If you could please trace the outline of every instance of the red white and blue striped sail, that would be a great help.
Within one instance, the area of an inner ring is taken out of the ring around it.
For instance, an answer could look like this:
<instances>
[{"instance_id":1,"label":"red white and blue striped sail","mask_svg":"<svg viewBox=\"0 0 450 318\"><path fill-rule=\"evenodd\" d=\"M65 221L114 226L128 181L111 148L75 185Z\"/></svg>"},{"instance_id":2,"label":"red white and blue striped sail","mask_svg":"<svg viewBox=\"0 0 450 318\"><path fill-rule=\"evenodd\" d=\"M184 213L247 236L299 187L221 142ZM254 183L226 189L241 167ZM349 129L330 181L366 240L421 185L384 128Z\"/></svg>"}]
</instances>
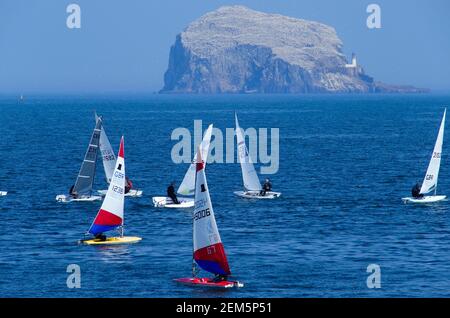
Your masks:
<instances>
[{"instance_id":1,"label":"red white and blue striped sail","mask_svg":"<svg viewBox=\"0 0 450 318\"><path fill-rule=\"evenodd\" d=\"M193 216L193 233L194 259L197 264L204 270L214 274L227 275L231 274L229 266L222 242L219 233L214 215L205 174L203 159L200 148L197 154L198 161L196 165L195 202L195 206Z\"/></svg>"},{"instance_id":2,"label":"red white and blue striped sail","mask_svg":"<svg viewBox=\"0 0 450 318\"><path fill-rule=\"evenodd\" d=\"M123 225L124 215L124 203L125 181L124 143L124 140L122 136L117 160L110 184L102 205L94 221L89 230L89 233L95 235L113 230Z\"/></svg>"}]
</instances>

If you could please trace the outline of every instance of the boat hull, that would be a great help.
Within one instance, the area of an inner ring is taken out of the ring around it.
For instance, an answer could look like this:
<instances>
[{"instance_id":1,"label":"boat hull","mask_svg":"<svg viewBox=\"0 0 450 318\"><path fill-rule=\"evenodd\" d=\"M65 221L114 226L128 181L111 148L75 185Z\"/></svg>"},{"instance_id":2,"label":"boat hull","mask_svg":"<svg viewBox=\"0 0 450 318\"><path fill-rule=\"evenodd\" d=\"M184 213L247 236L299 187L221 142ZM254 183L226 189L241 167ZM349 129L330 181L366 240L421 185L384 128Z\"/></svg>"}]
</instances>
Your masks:
<instances>
[{"instance_id":1,"label":"boat hull","mask_svg":"<svg viewBox=\"0 0 450 318\"><path fill-rule=\"evenodd\" d=\"M56 197L56 201L59 202L65 203L76 202L88 202L101 201L103 197L99 196L82 196L78 198L73 198L72 196L68 195L59 195L57 196Z\"/></svg>"},{"instance_id":2,"label":"boat hull","mask_svg":"<svg viewBox=\"0 0 450 318\"><path fill-rule=\"evenodd\" d=\"M264 196L263 197L260 193L260 191L237 191L233 193L240 197L250 199L261 199L265 200L270 199L275 199L280 197L281 195L281 193L277 192L266 192L266 195Z\"/></svg>"},{"instance_id":3,"label":"boat hull","mask_svg":"<svg viewBox=\"0 0 450 318\"><path fill-rule=\"evenodd\" d=\"M97 239L84 240L80 243L87 245L110 245L127 244L131 244L136 243L142 240L142 238L138 237L109 237L104 241Z\"/></svg>"},{"instance_id":4,"label":"boat hull","mask_svg":"<svg viewBox=\"0 0 450 318\"><path fill-rule=\"evenodd\" d=\"M236 281L226 281L214 282L213 279L209 278L181 278L179 279L175 279L174 281L180 284L197 287L219 288L222 289L236 288L240 288L244 287L244 284L240 282Z\"/></svg>"},{"instance_id":5,"label":"boat hull","mask_svg":"<svg viewBox=\"0 0 450 318\"><path fill-rule=\"evenodd\" d=\"M128 197L142 197L143 193L143 191L141 190L136 190L132 189L127 193L123 196ZM101 196L105 196L108 190L99 190L97 191Z\"/></svg>"},{"instance_id":6,"label":"boat hull","mask_svg":"<svg viewBox=\"0 0 450 318\"><path fill-rule=\"evenodd\" d=\"M5 191L0 191L0 198L2 196L6 196L7 194L7 192Z\"/></svg>"},{"instance_id":7,"label":"boat hull","mask_svg":"<svg viewBox=\"0 0 450 318\"><path fill-rule=\"evenodd\" d=\"M174 204L172 200L168 197L153 197L152 200L153 203L156 208L165 208L180 209L193 208L195 204L194 198L190 198L182 197L178 198L180 204Z\"/></svg>"},{"instance_id":8,"label":"boat hull","mask_svg":"<svg viewBox=\"0 0 450 318\"><path fill-rule=\"evenodd\" d=\"M422 204L433 203L442 201L446 200L447 197L444 195L439 195L434 196L425 196L421 198L414 198L410 197L402 198L402 200L405 204L409 203L418 204Z\"/></svg>"}]
</instances>

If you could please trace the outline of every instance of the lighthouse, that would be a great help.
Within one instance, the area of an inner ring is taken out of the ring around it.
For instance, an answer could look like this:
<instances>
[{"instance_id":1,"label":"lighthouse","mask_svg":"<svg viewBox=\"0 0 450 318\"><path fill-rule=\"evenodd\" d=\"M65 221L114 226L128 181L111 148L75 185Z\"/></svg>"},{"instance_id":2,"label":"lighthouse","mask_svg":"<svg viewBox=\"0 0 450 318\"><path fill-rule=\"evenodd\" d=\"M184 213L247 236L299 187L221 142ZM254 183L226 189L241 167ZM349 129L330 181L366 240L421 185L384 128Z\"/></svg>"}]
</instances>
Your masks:
<instances>
[{"instance_id":1,"label":"lighthouse","mask_svg":"<svg viewBox=\"0 0 450 318\"><path fill-rule=\"evenodd\" d=\"M357 61L356 54L354 53L352 53L352 63L350 64L346 64L345 67L351 69L356 69L358 65L357 66Z\"/></svg>"}]
</instances>

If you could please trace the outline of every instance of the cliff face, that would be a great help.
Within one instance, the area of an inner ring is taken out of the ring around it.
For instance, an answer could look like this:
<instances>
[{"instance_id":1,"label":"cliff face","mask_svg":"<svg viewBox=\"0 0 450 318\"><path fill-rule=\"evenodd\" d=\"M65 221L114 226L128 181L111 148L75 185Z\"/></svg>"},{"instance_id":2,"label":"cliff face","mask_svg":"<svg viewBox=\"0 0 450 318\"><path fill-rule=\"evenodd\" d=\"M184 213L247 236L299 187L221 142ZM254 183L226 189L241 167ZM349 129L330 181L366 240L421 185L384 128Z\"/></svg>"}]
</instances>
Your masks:
<instances>
[{"instance_id":1,"label":"cliff face","mask_svg":"<svg viewBox=\"0 0 450 318\"><path fill-rule=\"evenodd\" d=\"M320 23L291 18L279 15L262 13L240 6L224 7L209 13L192 23L178 36L170 51L169 66L164 78L165 85L161 92L166 93L328 93L400 92L421 91L411 87L390 86L373 81L371 77L366 75L360 66L349 66L342 50L343 45L333 28Z\"/></svg>"}]
</instances>

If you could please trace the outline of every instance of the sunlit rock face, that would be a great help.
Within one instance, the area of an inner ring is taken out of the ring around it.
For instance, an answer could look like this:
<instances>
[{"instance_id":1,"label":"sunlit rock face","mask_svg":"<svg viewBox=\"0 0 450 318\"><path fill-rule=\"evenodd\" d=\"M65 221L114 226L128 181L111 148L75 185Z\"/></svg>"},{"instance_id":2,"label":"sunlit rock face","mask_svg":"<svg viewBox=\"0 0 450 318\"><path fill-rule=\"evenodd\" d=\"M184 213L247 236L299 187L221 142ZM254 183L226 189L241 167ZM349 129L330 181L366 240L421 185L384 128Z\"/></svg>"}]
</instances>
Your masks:
<instances>
[{"instance_id":1,"label":"sunlit rock face","mask_svg":"<svg viewBox=\"0 0 450 318\"><path fill-rule=\"evenodd\" d=\"M342 51L343 44L332 27L321 23L255 11L242 6L227 6L206 14L192 23L178 36L170 51L169 66L164 78L165 85L161 93L193 93L204 94L227 93L337 93L398 92L417 92L422 91L413 87L393 86L376 82L358 65L351 67Z\"/></svg>"}]
</instances>

